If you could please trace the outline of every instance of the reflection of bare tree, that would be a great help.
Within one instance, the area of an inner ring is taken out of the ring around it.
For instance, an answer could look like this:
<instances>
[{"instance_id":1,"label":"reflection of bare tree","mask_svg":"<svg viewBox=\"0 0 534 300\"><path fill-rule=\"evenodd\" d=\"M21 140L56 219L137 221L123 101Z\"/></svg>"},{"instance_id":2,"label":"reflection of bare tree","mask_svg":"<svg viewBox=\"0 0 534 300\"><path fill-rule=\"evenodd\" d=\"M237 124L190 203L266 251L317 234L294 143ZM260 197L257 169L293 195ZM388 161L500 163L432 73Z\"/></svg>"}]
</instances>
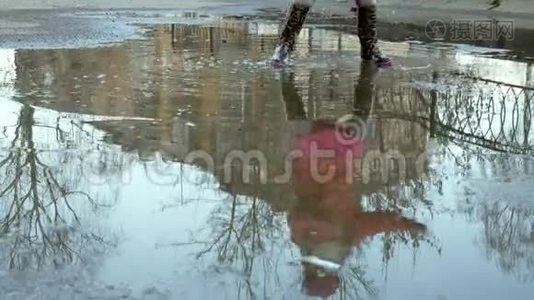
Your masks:
<instances>
[{"instance_id":1,"label":"reflection of bare tree","mask_svg":"<svg viewBox=\"0 0 534 300\"><path fill-rule=\"evenodd\" d=\"M345 267L341 271L339 274L340 281L339 288L339 299L366 299L370 296L376 296L377 292L374 281L368 279L366 273L364 266L358 265L359 259L351 259Z\"/></svg>"},{"instance_id":2,"label":"reflection of bare tree","mask_svg":"<svg viewBox=\"0 0 534 300\"><path fill-rule=\"evenodd\" d=\"M8 242L9 267L24 269L34 267L38 268L51 263L56 266L65 263L71 263L82 257L80 252L83 248L94 247L94 251L107 243L102 237L79 227L81 221L79 213L82 209L96 209L100 206L88 193L71 188L77 183L63 173L48 165L46 151L38 150L35 144L35 129L41 126L34 123L34 108L28 105L23 105L14 132L14 137L6 157L0 160L0 170L3 174L0 184L0 198L2 202L0 225L0 236L5 235ZM62 133L58 127L56 133Z\"/></svg>"},{"instance_id":3,"label":"reflection of bare tree","mask_svg":"<svg viewBox=\"0 0 534 300\"><path fill-rule=\"evenodd\" d=\"M504 176L516 176L530 173L530 157L533 153L532 136L532 87L521 86L479 78L463 74L435 74L431 80L426 80L422 87L416 86L413 90L422 104L429 106L430 116L413 114L412 110L392 110L390 114L403 119L418 123L425 127L441 146L435 156L439 158L444 157L454 162L456 169L464 176L468 176L469 170L476 164L482 172ZM483 225L481 241L488 257L496 262L499 268L507 273L513 274L522 280L530 279L534 273L533 237L534 211L530 208L521 207L498 203L490 204L486 203L470 210ZM410 202L397 201L399 195L390 197L386 192L374 196L380 200L372 199L371 203L385 203L393 208L399 205L403 209L411 209ZM384 258L388 259L393 255L389 233L384 238ZM423 186L414 182L409 199L419 198L417 194ZM397 239L407 244L409 240L401 237ZM433 176L428 180L438 179L444 176ZM421 243L416 238L409 243ZM437 189L441 193L441 182ZM433 240L428 240L431 245L435 244ZM431 82L431 88L426 87Z\"/></svg>"},{"instance_id":4,"label":"reflection of bare tree","mask_svg":"<svg viewBox=\"0 0 534 300\"><path fill-rule=\"evenodd\" d=\"M426 180L420 179L414 179L404 183L400 186L394 187L385 187L379 192L372 193L364 199L367 206L380 210L388 210L401 211L407 214L427 214L431 216L434 214L434 205L431 200L427 198L426 192L427 186L426 184L430 183L439 190L443 182L432 177ZM395 255L395 250L399 245L403 245L412 249L415 251L423 245L429 246L441 254L441 244L436 236L428 235L415 235L408 232L387 232L382 237L382 247L383 261L386 268L388 263Z\"/></svg>"},{"instance_id":5,"label":"reflection of bare tree","mask_svg":"<svg viewBox=\"0 0 534 300\"><path fill-rule=\"evenodd\" d=\"M254 277L262 276L266 284L271 284L273 289L280 283L280 279L276 273L275 258L268 255L262 255L276 239L284 234L285 226L282 219L274 215L270 207L266 202L256 198L244 199L233 195L231 199L212 213L210 225L211 230L210 239L204 250L197 254L197 259L213 253L217 258L218 268L223 267L239 273L242 280L237 282L237 288L240 293L244 291L249 297L259 296L259 290L254 285Z\"/></svg>"},{"instance_id":6,"label":"reflection of bare tree","mask_svg":"<svg viewBox=\"0 0 534 300\"><path fill-rule=\"evenodd\" d=\"M500 269L506 273L513 274L522 280L529 280L534 278L534 209L522 207L515 207L508 204L496 202L492 204L486 203L481 205L478 209L478 217L482 221L483 229L481 240L486 249L486 253L489 258L494 259Z\"/></svg>"}]
</instances>

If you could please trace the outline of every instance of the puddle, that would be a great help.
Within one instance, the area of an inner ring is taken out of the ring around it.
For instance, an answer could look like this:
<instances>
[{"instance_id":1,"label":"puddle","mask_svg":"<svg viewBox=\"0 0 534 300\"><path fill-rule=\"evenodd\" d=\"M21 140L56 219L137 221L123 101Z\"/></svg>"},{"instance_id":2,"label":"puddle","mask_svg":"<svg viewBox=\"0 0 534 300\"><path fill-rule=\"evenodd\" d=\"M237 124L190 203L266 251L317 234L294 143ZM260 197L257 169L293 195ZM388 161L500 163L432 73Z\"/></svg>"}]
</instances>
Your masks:
<instances>
[{"instance_id":1,"label":"puddle","mask_svg":"<svg viewBox=\"0 0 534 300\"><path fill-rule=\"evenodd\" d=\"M534 291L534 269L533 134L531 129L534 76L533 64L418 43L381 42L385 52L394 57L396 67L377 73L360 63L357 37L335 28L307 27L302 33L293 65L284 70L273 70L264 63L275 45L276 23L219 20L209 25L154 26L149 39L94 49L0 51L0 190L1 200L0 263L0 288L8 297L81 298L295 298L319 297L399 299L528 299ZM314 169L315 150L333 150L334 156L321 157ZM323 180L333 166L333 176Z\"/></svg>"}]
</instances>

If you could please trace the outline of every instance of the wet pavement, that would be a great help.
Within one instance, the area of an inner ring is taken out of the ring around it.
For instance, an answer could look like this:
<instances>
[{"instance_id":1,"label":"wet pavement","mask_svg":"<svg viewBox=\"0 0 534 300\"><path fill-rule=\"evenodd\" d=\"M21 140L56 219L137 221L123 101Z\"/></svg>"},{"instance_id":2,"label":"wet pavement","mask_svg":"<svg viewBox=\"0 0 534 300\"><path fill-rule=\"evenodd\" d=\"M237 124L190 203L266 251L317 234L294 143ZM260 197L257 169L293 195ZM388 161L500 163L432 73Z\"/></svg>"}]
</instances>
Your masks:
<instances>
[{"instance_id":1,"label":"wet pavement","mask_svg":"<svg viewBox=\"0 0 534 300\"><path fill-rule=\"evenodd\" d=\"M348 30L331 25L309 26L302 32L293 64L284 70L274 70L265 63L275 45L277 22L218 19L206 25L147 25L146 38L92 49L36 50L0 49L0 220L0 291L9 299L34 298L247 299L300 299L314 296L355 299L529 299L534 291L534 214L532 104L534 100L534 64L501 50L437 43L380 41L383 49L395 59L396 67L379 72L360 62L357 37ZM332 150L334 155L312 162L317 150Z\"/></svg>"}]
</instances>

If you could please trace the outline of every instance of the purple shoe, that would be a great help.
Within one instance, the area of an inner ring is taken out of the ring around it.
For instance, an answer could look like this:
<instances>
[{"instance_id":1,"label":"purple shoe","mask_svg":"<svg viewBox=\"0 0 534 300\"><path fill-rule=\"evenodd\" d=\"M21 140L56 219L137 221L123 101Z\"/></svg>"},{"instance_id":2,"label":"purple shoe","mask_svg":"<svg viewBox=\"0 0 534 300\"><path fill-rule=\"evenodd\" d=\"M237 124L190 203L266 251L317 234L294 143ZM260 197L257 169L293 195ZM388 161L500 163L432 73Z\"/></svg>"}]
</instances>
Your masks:
<instances>
[{"instance_id":1,"label":"purple shoe","mask_svg":"<svg viewBox=\"0 0 534 300\"><path fill-rule=\"evenodd\" d=\"M388 68L393 66L393 62L390 58L383 56L382 56L375 59L375 64L376 62L377 67L382 68Z\"/></svg>"},{"instance_id":2,"label":"purple shoe","mask_svg":"<svg viewBox=\"0 0 534 300\"><path fill-rule=\"evenodd\" d=\"M271 65L275 67L283 67L287 65L289 61L289 54L288 47L285 45L279 45L275 50L271 59Z\"/></svg>"}]
</instances>

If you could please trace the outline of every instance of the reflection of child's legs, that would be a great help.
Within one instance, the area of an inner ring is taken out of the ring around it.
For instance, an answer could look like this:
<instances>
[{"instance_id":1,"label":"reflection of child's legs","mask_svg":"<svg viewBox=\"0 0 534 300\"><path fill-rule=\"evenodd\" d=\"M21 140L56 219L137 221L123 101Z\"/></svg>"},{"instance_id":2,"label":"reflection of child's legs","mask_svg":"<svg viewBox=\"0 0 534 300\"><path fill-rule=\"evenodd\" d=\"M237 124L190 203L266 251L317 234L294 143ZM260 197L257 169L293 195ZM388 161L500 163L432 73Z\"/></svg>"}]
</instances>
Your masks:
<instances>
[{"instance_id":1,"label":"reflection of child's legs","mask_svg":"<svg viewBox=\"0 0 534 300\"><path fill-rule=\"evenodd\" d=\"M360 73L359 78L355 87L354 94L353 113L356 117L366 121L369 119L374 98L375 82L376 75L378 74L378 68L373 65L362 61L360 68Z\"/></svg>"},{"instance_id":2,"label":"reflection of child's legs","mask_svg":"<svg viewBox=\"0 0 534 300\"><path fill-rule=\"evenodd\" d=\"M355 0L358 8L358 35L360 40L361 50L361 57L365 60L373 60L382 65L391 65L391 60L383 56L378 47L377 42L378 42L376 25L377 21L376 10L377 12L376 4L376 0Z\"/></svg>"},{"instance_id":3,"label":"reflection of child's legs","mask_svg":"<svg viewBox=\"0 0 534 300\"><path fill-rule=\"evenodd\" d=\"M315 0L292 0L288 13L282 27L278 45L273 56L273 60L284 62L288 56L294 49L297 38L302 28L308 13Z\"/></svg>"}]
</instances>

